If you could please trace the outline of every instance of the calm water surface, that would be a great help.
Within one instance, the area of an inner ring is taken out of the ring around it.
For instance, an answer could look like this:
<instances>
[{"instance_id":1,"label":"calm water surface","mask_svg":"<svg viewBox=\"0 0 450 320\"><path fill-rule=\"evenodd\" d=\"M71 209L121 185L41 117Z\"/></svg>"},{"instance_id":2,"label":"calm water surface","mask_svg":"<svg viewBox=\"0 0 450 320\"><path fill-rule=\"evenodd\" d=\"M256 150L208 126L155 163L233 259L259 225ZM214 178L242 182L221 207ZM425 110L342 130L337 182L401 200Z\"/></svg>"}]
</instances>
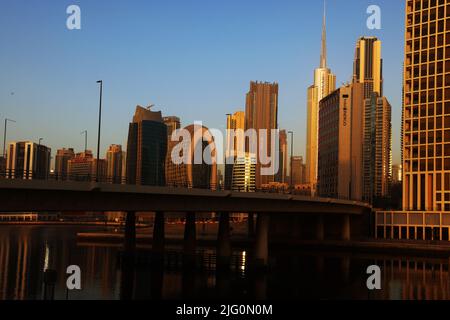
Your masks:
<instances>
[{"instance_id":1,"label":"calm water surface","mask_svg":"<svg viewBox=\"0 0 450 320\"><path fill-rule=\"evenodd\" d=\"M311 252L276 250L271 252L271 270L267 273L254 274L248 271L247 264L250 253L243 250L235 250L232 262L232 271L224 274L214 271L214 250L206 248L200 250L199 256L202 260L202 270L194 271L181 269L180 251L171 247L165 258L165 265L161 268L153 267L143 259L135 268L121 267L121 246L104 244L87 244L77 243L76 232L105 231L105 227L39 226L0 226L0 299L35 299L40 300L44 298L44 270L51 269L58 271L54 291L54 299L117 299L125 298L146 299L181 299L185 298L214 299L361 299L450 299L448 266L449 259L403 257L388 257L365 254ZM366 287L366 268L374 263L382 268L382 290L370 293ZM70 265L79 265L82 272L82 290L67 292L65 268Z\"/></svg>"}]
</instances>

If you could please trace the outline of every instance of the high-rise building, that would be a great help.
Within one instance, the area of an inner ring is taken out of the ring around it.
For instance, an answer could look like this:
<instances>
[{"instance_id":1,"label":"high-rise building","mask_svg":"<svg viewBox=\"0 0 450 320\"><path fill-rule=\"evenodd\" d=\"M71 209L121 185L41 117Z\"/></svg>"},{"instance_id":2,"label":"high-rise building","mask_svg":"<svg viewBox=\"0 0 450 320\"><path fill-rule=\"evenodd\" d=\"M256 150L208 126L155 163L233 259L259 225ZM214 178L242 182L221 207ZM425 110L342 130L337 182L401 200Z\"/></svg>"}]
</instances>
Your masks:
<instances>
[{"instance_id":1,"label":"high-rise building","mask_svg":"<svg viewBox=\"0 0 450 320\"><path fill-rule=\"evenodd\" d=\"M43 145L28 141L26 142L13 142L9 143L7 151L7 161L6 165L7 175L8 178L25 179L47 179L50 172L51 149Z\"/></svg>"},{"instance_id":2,"label":"high-rise building","mask_svg":"<svg viewBox=\"0 0 450 320\"><path fill-rule=\"evenodd\" d=\"M121 184L126 182L126 153L122 150L122 146L113 144L114 145L110 145L106 155L107 167L107 181L114 184Z\"/></svg>"},{"instance_id":3,"label":"high-rise building","mask_svg":"<svg viewBox=\"0 0 450 320\"><path fill-rule=\"evenodd\" d=\"M353 83L358 83L363 85L364 89L364 120L363 175L363 200L371 203L375 203L377 199L388 198L392 177L392 152L391 148L392 142L391 131L391 106L388 101L383 95L383 63L381 51L382 47L381 41L375 37L362 37L357 40L353 69Z\"/></svg>"},{"instance_id":4,"label":"high-rise building","mask_svg":"<svg viewBox=\"0 0 450 320\"><path fill-rule=\"evenodd\" d=\"M402 169L402 165L394 165L392 166L393 176L392 181L394 184L397 183L401 183L402 181L403 176Z\"/></svg>"},{"instance_id":5,"label":"high-rise building","mask_svg":"<svg viewBox=\"0 0 450 320\"><path fill-rule=\"evenodd\" d=\"M415 1L407 0L406 5L406 36L404 69L403 160L403 204L404 210L433 211L450 211L449 193L450 187L450 143L450 109L450 4L449 0L429 1Z\"/></svg>"},{"instance_id":6,"label":"high-rise building","mask_svg":"<svg viewBox=\"0 0 450 320\"><path fill-rule=\"evenodd\" d=\"M450 0L405 0L405 42L403 82L402 133L402 167L403 171L402 188L403 212L376 212L375 223L376 237L391 239L440 240L450 241L450 77Z\"/></svg>"},{"instance_id":7,"label":"high-rise building","mask_svg":"<svg viewBox=\"0 0 450 320\"><path fill-rule=\"evenodd\" d=\"M57 153L55 157L55 178L58 180L68 180L68 164L69 160L72 160L75 156L74 149L72 148L66 149L65 148L57 150Z\"/></svg>"},{"instance_id":8,"label":"high-rise building","mask_svg":"<svg viewBox=\"0 0 450 320\"><path fill-rule=\"evenodd\" d=\"M255 182L256 174L256 155L247 153L243 156L238 156L233 167L232 182L232 191L239 192L255 192L256 186L256 180Z\"/></svg>"},{"instance_id":9,"label":"high-rise building","mask_svg":"<svg viewBox=\"0 0 450 320\"><path fill-rule=\"evenodd\" d=\"M175 116L166 116L168 117L163 117L163 121L164 123L167 127L167 134L169 138L169 141L171 136L174 131L180 129L181 125L180 120L180 118Z\"/></svg>"},{"instance_id":10,"label":"high-rise building","mask_svg":"<svg viewBox=\"0 0 450 320\"><path fill-rule=\"evenodd\" d=\"M304 184L305 178L305 166L303 162L303 157L299 156L292 156L292 187L293 187Z\"/></svg>"},{"instance_id":11,"label":"high-rise building","mask_svg":"<svg viewBox=\"0 0 450 320\"><path fill-rule=\"evenodd\" d=\"M327 66L326 32L326 16L324 10L322 33L322 44L320 62L320 67L314 70L314 84L308 88L307 99L307 126L306 149L306 178L307 182L310 186L312 196L316 195L318 172L318 146L319 126L319 104L322 99L334 91L336 86L336 77Z\"/></svg>"},{"instance_id":12,"label":"high-rise building","mask_svg":"<svg viewBox=\"0 0 450 320\"><path fill-rule=\"evenodd\" d=\"M245 147L244 136L243 134L245 130L245 113L242 111L238 111L233 114L227 115L227 130L226 151L225 158L226 156L225 171L225 189L230 190L232 185L233 167L238 156L245 156L245 154L238 154L241 152L245 152Z\"/></svg>"},{"instance_id":13,"label":"high-rise building","mask_svg":"<svg viewBox=\"0 0 450 320\"><path fill-rule=\"evenodd\" d=\"M363 172L364 189L363 200L367 201L370 203L375 203L377 199L383 199L388 197L390 193L390 188L392 181L392 139L391 134L392 130L391 125L391 106L385 97L381 97L373 91L371 99L365 99L364 124Z\"/></svg>"},{"instance_id":14,"label":"high-rise building","mask_svg":"<svg viewBox=\"0 0 450 320\"><path fill-rule=\"evenodd\" d=\"M168 186L177 187L208 189L214 190L218 188L217 177L217 164L215 143L213 137L208 128L194 124L184 128L190 135L190 141L175 142L168 151L171 155L174 147L184 147L180 151L184 159L181 164L173 161L168 162L168 167L166 171L166 181ZM208 148L211 152L211 158L207 159L203 156L208 153L204 151ZM201 159L196 159L196 153L198 150L198 155Z\"/></svg>"},{"instance_id":15,"label":"high-rise building","mask_svg":"<svg viewBox=\"0 0 450 320\"><path fill-rule=\"evenodd\" d=\"M341 199L362 200L362 189L363 185L362 166L363 162L362 158L363 152L362 148L363 144L363 104L364 98L363 85L359 83L355 83L341 87L320 101L319 130L319 141L318 192L320 196Z\"/></svg>"},{"instance_id":16,"label":"high-rise building","mask_svg":"<svg viewBox=\"0 0 450 320\"><path fill-rule=\"evenodd\" d=\"M77 181L91 181L106 182L107 180L106 174L107 166L106 160L102 159L98 160L93 157L92 151L88 150L76 154L74 158L68 161L68 175L70 180ZM99 163L98 168L99 172L97 172L97 160Z\"/></svg>"},{"instance_id":17,"label":"high-rise building","mask_svg":"<svg viewBox=\"0 0 450 320\"><path fill-rule=\"evenodd\" d=\"M165 185L165 165L167 150L167 126L165 125L160 111L156 112L151 112L150 107L146 108L137 105L133 120L129 127L127 150L126 169L127 183L141 185L154 185L161 186Z\"/></svg>"},{"instance_id":18,"label":"high-rise building","mask_svg":"<svg viewBox=\"0 0 450 320\"><path fill-rule=\"evenodd\" d=\"M246 97L245 126L246 130L253 129L257 132L256 150L250 150L247 144L246 151L249 152L256 153L257 157L256 172L256 184L257 188L261 188L262 185L267 185L272 182L274 182L276 172L266 175L261 173L261 168L266 168L272 165L268 165L262 164L260 157L260 149L262 145L260 142L260 130L267 130L265 149L267 149L265 153L267 157L274 157L271 151L272 143L278 144L271 139L271 130L274 130L278 128L278 83L270 83L252 82L250 83L250 89ZM278 161L278 159L273 159L274 161Z\"/></svg>"},{"instance_id":19,"label":"high-rise building","mask_svg":"<svg viewBox=\"0 0 450 320\"><path fill-rule=\"evenodd\" d=\"M279 133L279 169L277 174L276 175L276 181L280 183L290 183L287 180L288 158L288 154L287 135L286 130L280 130Z\"/></svg>"},{"instance_id":20,"label":"high-rise building","mask_svg":"<svg viewBox=\"0 0 450 320\"><path fill-rule=\"evenodd\" d=\"M376 93L380 96L383 96L383 74L382 72L383 62L381 54L381 41L374 37L362 37L358 39L356 46L353 70L353 83L360 83L364 84L364 98L369 99L372 97L372 93Z\"/></svg>"}]
</instances>

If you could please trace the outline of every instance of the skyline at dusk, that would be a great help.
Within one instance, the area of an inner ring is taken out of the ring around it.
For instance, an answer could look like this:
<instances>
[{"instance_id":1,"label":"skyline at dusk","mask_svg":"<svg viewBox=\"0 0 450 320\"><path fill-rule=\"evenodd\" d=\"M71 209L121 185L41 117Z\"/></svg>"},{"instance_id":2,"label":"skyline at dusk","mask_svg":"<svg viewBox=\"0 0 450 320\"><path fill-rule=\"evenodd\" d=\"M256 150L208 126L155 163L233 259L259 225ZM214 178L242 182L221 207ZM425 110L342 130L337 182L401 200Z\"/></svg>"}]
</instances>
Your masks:
<instances>
[{"instance_id":1,"label":"skyline at dusk","mask_svg":"<svg viewBox=\"0 0 450 320\"><path fill-rule=\"evenodd\" d=\"M98 88L95 82L101 78L105 83L104 91L101 158L111 143L126 146L127 128L136 105L155 104L164 116L179 116L184 127L198 120L208 127L225 130L226 114L245 110L245 95L251 80L277 82L279 86L279 128L295 131L295 155L305 155L306 97L307 89L313 78L313 70L319 65L322 6L321 1L308 3L292 1L268 2L258 6L252 1L241 3L234 1L219 3L170 1L162 3L138 1L133 5L126 2L99 2L76 1L81 8L82 30L69 30L65 27L67 0L56 4L46 0L32 8L24 1L15 1L5 5L0 26L0 36L4 41L0 66L4 71L0 77L0 117L18 121L8 127L8 141L33 140L37 142L39 138L54 151L63 147L72 147L78 150L84 149L84 138L79 132L89 130L88 148L96 151L96 135L98 111ZM328 64L337 77L337 87L351 79L355 43L360 36L376 36L383 42L382 53L384 65L384 94L392 103L393 145L394 164L400 162L401 97L404 30L404 1L378 1L382 15L382 29L373 31L366 28L368 1L355 0L349 1L327 1L327 30Z\"/></svg>"}]
</instances>

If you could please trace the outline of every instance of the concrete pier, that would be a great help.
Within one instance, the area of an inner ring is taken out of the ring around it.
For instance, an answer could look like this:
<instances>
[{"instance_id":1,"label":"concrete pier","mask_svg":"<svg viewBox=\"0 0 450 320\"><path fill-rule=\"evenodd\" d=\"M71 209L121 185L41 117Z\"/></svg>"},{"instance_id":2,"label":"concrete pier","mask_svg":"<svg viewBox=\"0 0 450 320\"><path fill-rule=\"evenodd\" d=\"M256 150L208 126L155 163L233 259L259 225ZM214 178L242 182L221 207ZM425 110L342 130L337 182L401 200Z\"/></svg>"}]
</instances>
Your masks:
<instances>
[{"instance_id":1,"label":"concrete pier","mask_svg":"<svg viewBox=\"0 0 450 320\"><path fill-rule=\"evenodd\" d=\"M316 240L321 241L323 241L325 237L325 234L323 217L322 215L318 215L317 219L316 230Z\"/></svg>"},{"instance_id":2,"label":"concrete pier","mask_svg":"<svg viewBox=\"0 0 450 320\"><path fill-rule=\"evenodd\" d=\"M255 231L254 228L254 214L252 213L248 213L247 228L248 226L248 237L253 239Z\"/></svg>"},{"instance_id":3,"label":"concrete pier","mask_svg":"<svg viewBox=\"0 0 450 320\"><path fill-rule=\"evenodd\" d=\"M257 268L263 268L268 266L268 235L270 218L269 214L257 214L256 234L254 254L254 266Z\"/></svg>"},{"instance_id":4,"label":"concrete pier","mask_svg":"<svg viewBox=\"0 0 450 320\"><path fill-rule=\"evenodd\" d=\"M184 235L184 254L190 256L194 256L196 251L196 214L194 213L186 213L186 217Z\"/></svg>"},{"instance_id":5,"label":"concrete pier","mask_svg":"<svg viewBox=\"0 0 450 320\"><path fill-rule=\"evenodd\" d=\"M343 218L342 233L342 240L346 241L350 241L351 239L351 230L350 221L350 217L349 215L345 215Z\"/></svg>"},{"instance_id":6,"label":"concrete pier","mask_svg":"<svg viewBox=\"0 0 450 320\"><path fill-rule=\"evenodd\" d=\"M153 238L153 243L152 247L153 253L161 254L164 252L165 242L165 220L164 213L162 212L156 212L155 215L154 223Z\"/></svg>"},{"instance_id":7,"label":"concrete pier","mask_svg":"<svg viewBox=\"0 0 450 320\"><path fill-rule=\"evenodd\" d=\"M124 246L124 250L125 254L130 254L135 252L136 246L136 217L135 212L131 211L127 212L126 216L125 229Z\"/></svg>"},{"instance_id":8,"label":"concrete pier","mask_svg":"<svg viewBox=\"0 0 450 320\"><path fill-rule=\"evenodd\" d=\"M229 267L231 259L231 253L232 255L231 249L230 228L229 213L225 212L221 212L220 215L218 235L217 244L217 264L222 267Z\"/></svg>"}]
</instances>

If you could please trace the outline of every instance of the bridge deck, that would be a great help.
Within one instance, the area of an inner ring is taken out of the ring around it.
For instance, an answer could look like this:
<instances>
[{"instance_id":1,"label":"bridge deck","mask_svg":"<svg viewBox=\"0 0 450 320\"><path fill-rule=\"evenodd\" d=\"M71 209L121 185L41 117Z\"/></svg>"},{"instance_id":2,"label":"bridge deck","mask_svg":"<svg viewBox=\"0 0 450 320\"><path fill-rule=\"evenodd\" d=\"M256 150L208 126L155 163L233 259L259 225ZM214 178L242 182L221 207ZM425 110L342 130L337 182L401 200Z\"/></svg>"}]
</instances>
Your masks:
<instances>
[{"instance_id":1,"label":"bridge deck","mask_svg":"<svg viewBox=\"0 0 450 320\"><path fill-rule=\"evenodd\" d=\"M232 212L255 213L336 214L345 214L358 215L371 210L370 206L361 202L299 196L284 194L260 193L240 193L228 191L217 191L198 189L125 185L79 182L44 181L40 180L14 180L0 179L0 212L54 211L58 212L71 211L140 211L187 212Z\"/></svg>"}]
</instances>

